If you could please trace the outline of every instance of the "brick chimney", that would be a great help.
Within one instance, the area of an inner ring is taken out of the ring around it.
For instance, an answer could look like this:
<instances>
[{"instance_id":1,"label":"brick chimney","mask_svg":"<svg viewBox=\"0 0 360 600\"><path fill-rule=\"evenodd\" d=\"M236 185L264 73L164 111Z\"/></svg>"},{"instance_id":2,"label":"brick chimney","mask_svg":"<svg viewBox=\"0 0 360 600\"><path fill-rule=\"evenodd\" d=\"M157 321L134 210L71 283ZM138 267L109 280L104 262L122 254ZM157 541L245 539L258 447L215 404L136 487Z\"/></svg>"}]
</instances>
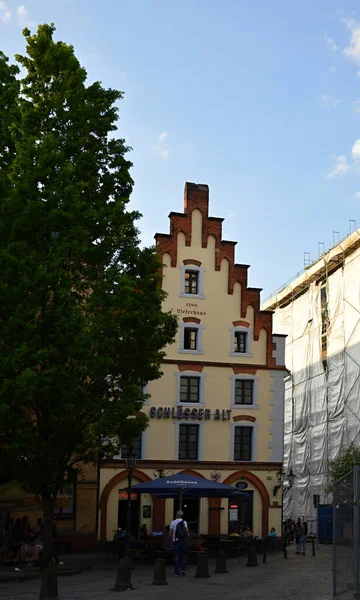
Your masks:
<instances>
[{"instance_id":1,"label":"brick chimney","mask_svg":"<svg viewBox=\"0 0 360 600\"><path fill-rule=\"evenodd\" d=\"M185 214L191 214L194 209L199 209L204 217L207 218L209 209L209 189L208 185L204 184L198 184L186 182L184 190L184 210Z\"/></svg>"}]
</instances>

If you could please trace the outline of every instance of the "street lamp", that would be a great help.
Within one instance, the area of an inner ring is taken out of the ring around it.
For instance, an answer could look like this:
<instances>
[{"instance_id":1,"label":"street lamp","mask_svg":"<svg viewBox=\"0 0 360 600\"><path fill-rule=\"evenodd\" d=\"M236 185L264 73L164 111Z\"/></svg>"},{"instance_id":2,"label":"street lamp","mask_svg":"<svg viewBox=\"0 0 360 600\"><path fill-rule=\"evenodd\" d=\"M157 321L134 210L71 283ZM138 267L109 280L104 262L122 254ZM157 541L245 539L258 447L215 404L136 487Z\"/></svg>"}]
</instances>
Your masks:
<instances>
[{"instance_id":1,"label":"street lamp","mask_svg":"<svg viewBox=\"0 0 360 600\"><path fill-rule=\"evenodd\" d=\"M276 473L278 484L279 485L274 486L273 491L273 495L276 496L279 489L282 488L284 482L285 476L285 471L284 473L281 466L279 472Z\"/></svg>"},{"instance_id":2,"label":"street lamp","mask_svg":"<svg viewBox=\"0 0 360 600\"><path fill-rule=\"evenodd\" d=\"M289 488L292 488L295 482L295 478L296 478L295 474L293 472L292 468L291 468L289 473L287 477L289 484Z\"/></svg>"},{"instance_id":3,"label":"street lamp","mask_svg":"<svg viewBox=\"0 0 360 600\"><path fill-rule=\"evenodd\" d=\"M131 496L132 474L134 469L136 465L137 458L136 453L133 448L130 448L125 458L125 464L128 474L128 488L127 509L127 513L126 528L128 533L131 534Z\"/></svg>"}]
</instances>

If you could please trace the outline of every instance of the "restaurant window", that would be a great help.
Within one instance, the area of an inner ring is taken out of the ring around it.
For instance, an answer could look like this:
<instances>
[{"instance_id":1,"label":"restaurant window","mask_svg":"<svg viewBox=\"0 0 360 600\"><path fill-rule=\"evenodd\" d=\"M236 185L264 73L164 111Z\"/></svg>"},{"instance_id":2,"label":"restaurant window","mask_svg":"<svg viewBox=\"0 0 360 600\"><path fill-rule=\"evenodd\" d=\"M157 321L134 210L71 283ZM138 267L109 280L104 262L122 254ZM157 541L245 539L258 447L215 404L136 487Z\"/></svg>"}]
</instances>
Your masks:
<instances>
[{"instance_id":1,"label":"restaurant window","mask_svg":"<svg viewBox=\"0 0 360 600\"><path fill-rule=\"evenodd\" d=\"M237 426L235 427L234 444L234 460L241 461L252 461L252 443L253 427Z\"/></svg>"},{"instance_id":2,"label":"restaurant window","mask_svg":"<svg viewBox=\"0 0 360 600\"><path fill-rule=\"evenodd\" d=\"M246 353L247 351L247 338L248 334L247 332L239 331L235 331L234 334L234 350L232 350L236 353Z\"/></svg>"},{"instance_id":3,"label":"restaurant window","mask_svg":"<svg viewBox=\"0 0 360 600\"><path fill-rule=\"evenodd\" d=\"M235 382L234 400L234 404L243 405L253 405L253 384L254 384L253 380L243 379L236 379Z\"/></svg>"},{"instance_id":4,"label":"restaurant window","mask_svg":"<svg viewBox=\"0 0 360 600\"><path fill-rule=\"evenodd\" d=\"M181 424L179 428L179 448L178 459L198 460L199 433L199 425L189 424Z\"/></svg>"},{"instance_id":5,"label":"restaurant window","mask_svg":"<svg viewBox=\"0 0 360 600\"><path fill-rule=\"evenodd\" d=\"M198 349L197 344L198 346L198 328L189 327L185 327L184 330L184 349L187 350L196 350Z\"/></svg>"},{"instance_id":6,"label":"restaurant window","mask_svg":"<svg viewBox=\"0 0 360 600\"><path fill-rule=\"evenodd\" d=\"M199 292L198 293L199 285L199 273L198 271L190 270L185 270L185 286L184 288L185 294L193 295L197 295Z\"/></svg>"},{"instance_id":7,"label":"restaurant window","mask_svg":"<svg viewBox=\"0 0 360 600\"><path fill-rule=\"evenodd\" d=\"M124 459L126 455L127 455L131 448L135 451L136 457L137 459L141 459L142 447L142 439L140 435L138 438L134 439L132 445L125 445L125 444L121 446L121 458Z\"/></svg>"},{"instance_id":8,"label":"restaurant window","mask_svg":"<svg viewBox=\"0 0 360 600\"><path fill-rule=\"evenodd\" d=\"M193 403L200 403L200 378L198 377L180 376L180 402Z\"/></svg>"}]
</instances>

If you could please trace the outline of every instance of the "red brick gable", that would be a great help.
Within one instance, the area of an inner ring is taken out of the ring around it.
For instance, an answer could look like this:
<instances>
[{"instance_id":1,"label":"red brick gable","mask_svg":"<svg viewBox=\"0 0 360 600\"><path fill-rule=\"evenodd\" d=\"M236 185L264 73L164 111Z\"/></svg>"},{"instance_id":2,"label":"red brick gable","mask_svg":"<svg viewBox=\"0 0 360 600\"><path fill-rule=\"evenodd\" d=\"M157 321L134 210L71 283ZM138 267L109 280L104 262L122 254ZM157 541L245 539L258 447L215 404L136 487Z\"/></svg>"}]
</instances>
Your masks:
<instances>
[{"instance_id":1,"label":"red brick gable","mask_svg":"<svg viewBox=\"0 0 360 600\"><path fill-rule=\"evenodd\" d=\"M183 233L185 237L185 246L191 246L191 217L193 210L198 209L202 214L202 248L207 248L208 237L212 235L215 239L215 262L214 267L216 271L220 271L222 259L226 259L229 265L228 294L233 294L234 284L239 282L241 286L241 310L240 319L245 319L248 306L252 306L254 310L254 340L258 341L261 328L265 329L267 333L267 366L275 366L276 361L272 356L272 351L275 347L272 343L272 311L260 311L260 288L252 288L247 286L247 273L249 266L235 263L235 247L237 242L222 240L222 223L224 219L216 217L209 217L209 186L201 184L186 183L184 191L184 213L173 212L169 213L170 223L170 234L157 233L155 237L157 249L161 259L165 253L169 254L171 259L171 267L177 267L177 233Z\"/></svg>"}]
</instances>

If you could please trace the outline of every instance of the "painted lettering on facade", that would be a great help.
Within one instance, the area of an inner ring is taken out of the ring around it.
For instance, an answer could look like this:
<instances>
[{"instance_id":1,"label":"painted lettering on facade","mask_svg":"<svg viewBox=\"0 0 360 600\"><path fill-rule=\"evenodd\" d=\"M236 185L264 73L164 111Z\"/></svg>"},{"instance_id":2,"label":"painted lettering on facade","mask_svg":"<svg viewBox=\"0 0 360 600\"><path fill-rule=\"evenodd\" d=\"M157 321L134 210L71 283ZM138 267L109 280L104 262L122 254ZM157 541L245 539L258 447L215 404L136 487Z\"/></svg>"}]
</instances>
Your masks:
<instances>
[{"instance_id":1,"label":"painted lettering on facade","mask_svg":"<svg viewBox=\"0 0 360 600\"><path fill-rule=\"evenodd\" d=\"M203 420L228 421L231 419L231 410L227 409L217 409L212 414L210 409L202 408L192 408L179 406L177 407L151 407L149 414L150 418L182 420L183 419Z\"/></svg>"}]
</instances>

